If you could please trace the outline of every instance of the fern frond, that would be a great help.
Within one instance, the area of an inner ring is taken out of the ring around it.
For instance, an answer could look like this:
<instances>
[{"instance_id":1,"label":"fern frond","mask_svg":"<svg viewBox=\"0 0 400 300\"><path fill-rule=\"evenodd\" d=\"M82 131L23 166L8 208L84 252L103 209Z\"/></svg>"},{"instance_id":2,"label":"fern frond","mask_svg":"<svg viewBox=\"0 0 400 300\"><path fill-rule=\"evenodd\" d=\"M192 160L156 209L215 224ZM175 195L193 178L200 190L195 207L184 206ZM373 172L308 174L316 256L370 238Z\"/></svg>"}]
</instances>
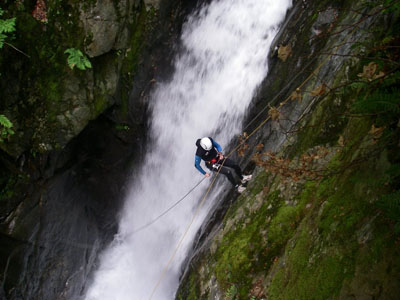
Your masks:
<instances>
[{"instance_id":1,"label":"fern frond","mask_svg":"<svg viewBox=\"0 0 400 300\"><path fill-rule=\"evenodd\" d=\"M0 48L2 48L4 44L4 41L7 36L3 34L0 33Z\"/></svg>"},{"instance_id":2,"label":"fern frond","mask_svg":"<svg viewBox=\"0 0 400 300\"><path fill-rule=\"evenodd\" d=\"M378 114L387 112L396 113L400 113L400 93L397 89L392 93L377 91L370 95L365 99L360 99L354 103L353 108L356 113Z\"/></svg>"},{"instance_id":3,"label":"fern frond","mask_svg":"<svg viewBox=\"0 0 400 300\"><path fill-rule=\"evenodd\" d=\"M381 196L380 200L377 203L378 207L382 208L385 211L389 218L390 218L397 222L400 222L400 191L395 191L395 192Z\"/></svg>"},{"instance_id":4,"label":"fern frond","mask_svg":"<svg viewBox=\"0 0 400 300\"><path fill-rule=\"evenodd\" d=\"M9 119L5 116L1 114L0 115L0 125L3 127L7 128L11 128L13 125Z\"/></svg>"},{"instance_id":5,"label":"fern frond","mask_svg":"<svg viewBox=\"0 0 400 300\"><path fill-rule=\"evenodd\" d=\"M0 115L0 141L1 143L5 141L4 140L8 138L15 133L14 132L11 128L13 127L13 126L12 122L5 116L1 114Z\"/></svg>"},{"instance_id":6,"label":"fern frond","mask_svg":"<svg viewBox=\"0 0 400 300\"><path fill-rule=\"evenodd\" d=\"M16 17L4 20L1 20L0 18L0 33L10 33L15 31L15 25Z\"/></svg>"},{"instance_id":7,"label":"fern frond","mask_svg":"<svg viewBox=\"0 0 400 300\"><path fill-rule=\"evenodd\" d=\"M68 48L64 53L69 55L67 61L68 65L72 70L75 66L78 68L82 70L89 68L93 67L92 66L88 58L78 49L72 48Z\"/></svg>"},{"instance_id":8,"label":"fern frond","mask_svg":"<svg viewBox=\"0 0 400 300\"><path fill-rule=\"evenodd\" d=\"M395 164L391 166L387 172L387 173L390 177L390 181L392 181L392 182L400 178L400 164Z\"/></svg>"}]
</instances>

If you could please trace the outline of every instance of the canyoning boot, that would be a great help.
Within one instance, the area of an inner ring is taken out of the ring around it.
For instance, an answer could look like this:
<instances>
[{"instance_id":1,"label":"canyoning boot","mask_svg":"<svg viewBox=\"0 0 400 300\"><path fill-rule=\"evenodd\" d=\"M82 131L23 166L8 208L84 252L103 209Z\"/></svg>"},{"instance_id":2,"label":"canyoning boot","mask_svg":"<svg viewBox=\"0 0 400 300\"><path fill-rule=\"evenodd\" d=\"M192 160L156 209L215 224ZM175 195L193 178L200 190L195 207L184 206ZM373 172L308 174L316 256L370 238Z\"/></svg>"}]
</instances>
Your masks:
<instances>
[{"instance_id":1,"label":"canyoning boot","mask_svg":"<svg viewBox=\"0 0 400 300\"><path fill-rule=\"evenodd\" d=\"M253 175L243 175L242 178L241 183L243 184L251 180L252 176Z\"/></svg>"},{"instance_id":2,"label":"canyoning boot","mask_svg":"<svg viewBox=\"0 0 400 300\"><path fill-rule=\"evenodd\" d=\"M245 189L246 191L246 187L245 187L241 185L236 185L235 188L236 188L238 193L242 193Z\"/></svg>"}]
</instances>

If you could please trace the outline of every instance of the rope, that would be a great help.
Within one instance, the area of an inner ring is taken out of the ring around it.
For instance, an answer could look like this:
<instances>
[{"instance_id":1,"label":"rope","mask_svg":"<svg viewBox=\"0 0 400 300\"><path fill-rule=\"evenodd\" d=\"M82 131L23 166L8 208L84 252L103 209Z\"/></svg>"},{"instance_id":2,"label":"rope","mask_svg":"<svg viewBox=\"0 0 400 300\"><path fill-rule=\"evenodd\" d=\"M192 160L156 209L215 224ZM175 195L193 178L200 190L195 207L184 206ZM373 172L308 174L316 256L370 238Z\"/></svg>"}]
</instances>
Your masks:
<instances>
[{"instance_id":1,"label":"rope","mask_svg":"<svg viewBox=\"0 0 400 300\"><path fill-rule=\"evenodd\" d=\"M140 231L148 227L154 223L176 206L182 201L193 191L200 185L205 178L204 176L198 183L181 198L165 211L154 219L148 223L140 227L131 233L131 235L135 234Z\"/></svg>"},{"instance_id":2,"label":"rope","mask_svg":"<svg viewBox=\"0 0 400 300\"><path fill-rule=\"evenodd\" d=\"M312 77L316 76L319 71L327 62L335 54L333 53L328 55L314 70L296 89L301 89ZM258 126L237 145L227 156L228 157L234 152L238 149L252 136L266 123L272 118L269 115L265 120L261 122L259 126ZM342 47L350 36L357 28L356 26L354 29L347 34L343 42L336 46L332 47L332 49L338 48ZM249 127L250 124L263 112L270 106L267 105L247 124L245 128ZM284 106L292 98L290 94L284 101L280 103L280 106ZM296 78L300 74L304 72L304 70L311 64L307 64L296 76ZM281 93L277 93L279 94L273 98L270 102L276 101L277 96ZM292 80L283 88L286 89L289 84L293 82Z\"/></svg>"},{"instance_id":3,"label":"rope","mask_svg":"<svg viewBox=\"0 0 400 300\"><path fill-rule=\"evenodd\" d=\"M175 257L192 225L204 204L206 199L218 176L222 167L225 162L227 158L225 157L222 163L215 176L213 176L213 180L210 185L208 189L197 208L195 213L192 218L179 242L167 264L164 268L161 275L150 296L149 300L151 300L160 284L163 279L164 278L169 267ZM204 176L203 179L205 178Z\"/></svg>"},{"instance_id":4,"label":"rope","mask_svg":"<svg viewBox=\"0 0 400 300\"><path fill-rule=\"evenodd\" d=\"M273 97L269 103L273 103L283 92L283 91L287 89L289 85L291 85L295 79L296 79L303 73L303 70L307 69L318 57L319 56L314 56L313 58L309 60L309 61L305 66L302 71L302 72L298 72L284 87ZM263 109L259 111L255 117L243 128L243 131L245 131L261 114L265 112L265 111L268 107L268 105L263 108Z\"/></svg>"}]
</instances>

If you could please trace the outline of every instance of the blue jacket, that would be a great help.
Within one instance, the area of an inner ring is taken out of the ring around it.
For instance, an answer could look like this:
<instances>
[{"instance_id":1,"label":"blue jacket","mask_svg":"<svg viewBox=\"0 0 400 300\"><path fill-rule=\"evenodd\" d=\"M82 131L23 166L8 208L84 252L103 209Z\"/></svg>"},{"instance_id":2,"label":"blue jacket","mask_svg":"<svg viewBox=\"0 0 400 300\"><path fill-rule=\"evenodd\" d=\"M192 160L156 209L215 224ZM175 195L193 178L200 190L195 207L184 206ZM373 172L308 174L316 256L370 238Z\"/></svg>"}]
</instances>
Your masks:
<instances>
[{"instance_id":1,"label":"blue jacket","mask_svg":"<svg viewBox=\"0 0 400 300\"><path fill-rule=\"evenodd\" d=\"M200 151L197 151L195 156L195 166L204 176L206 173L202 168L200 165L202 158L198 155L197 154ZM213 146L217 152L222 152L222 149L220 145L211 138L209 139L212 141ZM196 143L197 147L200 147L199 142L200 141L199 139ZM199 148L197 149L200 150Z\"/></svg>"}]
</instances>

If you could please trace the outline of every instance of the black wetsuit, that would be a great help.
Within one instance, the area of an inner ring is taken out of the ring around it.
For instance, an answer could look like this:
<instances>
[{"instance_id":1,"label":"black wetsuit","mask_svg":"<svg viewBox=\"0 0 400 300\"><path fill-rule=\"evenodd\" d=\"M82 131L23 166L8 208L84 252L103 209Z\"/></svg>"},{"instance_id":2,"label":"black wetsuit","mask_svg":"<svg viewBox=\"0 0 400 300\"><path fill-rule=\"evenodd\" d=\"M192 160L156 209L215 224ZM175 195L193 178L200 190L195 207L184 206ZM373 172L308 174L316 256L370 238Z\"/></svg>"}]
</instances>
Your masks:
<instances>
[{"instance_id":1,"label":"black wetsuit","mask_svg":"<svg viewBox=\"0 0 400 300\"><path fill-rule=\"evenodd\" d=\"M212 145L212 149L208 151L202 148L200 144L200 138L196 142L197 149L195 157L195 167L203 174L207 173L200 167L200 159L204 160L207 168L214 172L220 170L219 172L225 175L231 183L235 186L240 183L236 181L233 175L232 170L233 168L238 177L242 180L242 172L239 166L232 160L228 158L224 159L220 161L218 152L222 152L222 149L219 144L215 142L212 138L210 138ZM224 162L223 166L220 165Z\"/></svg>"}]
</instances>

